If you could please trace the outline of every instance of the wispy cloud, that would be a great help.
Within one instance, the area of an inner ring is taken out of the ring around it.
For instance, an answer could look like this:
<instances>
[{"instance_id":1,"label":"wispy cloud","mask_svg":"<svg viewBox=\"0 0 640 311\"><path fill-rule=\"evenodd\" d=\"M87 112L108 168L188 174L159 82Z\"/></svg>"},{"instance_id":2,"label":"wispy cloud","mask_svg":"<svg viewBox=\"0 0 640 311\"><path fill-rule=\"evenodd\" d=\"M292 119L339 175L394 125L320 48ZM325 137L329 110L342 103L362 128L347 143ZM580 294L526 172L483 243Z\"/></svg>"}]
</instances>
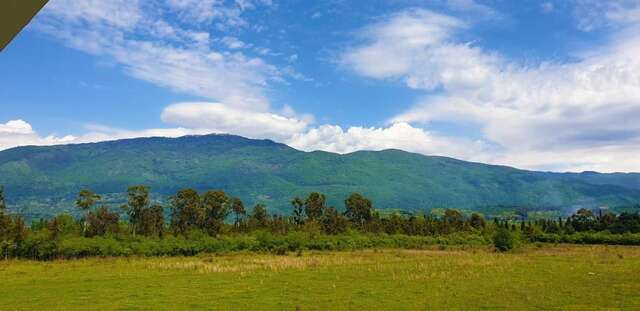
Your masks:
<instances>
[{"instance_id":1,"label":"wispy cloud","mask_svg":"<svg viewBox=\"0 0 640 311\"><path fill-rule=\"evenodd\" d=\"M445 0L445 4L450 10L468 13L473 15L477 18L484 19L502 19L504 15L490 6L479 3L474 0Z\"/></svg>"},{"instance_id":2,"label":"wispy cloud","mask_svg":"<svg viewBox=\"0 0 640 311\"><path fill-rule=\"evenodd\" d=\"M586 163L603 168L613 159L632 157L640 140L640 123L635 121L640 115L640 37L626 37L621 41L612 40L610 48L592 53L575 63L562 63L544 62L534 66L525 66L510 61L499 54L457 40L457 33L469 26L456 18L424 10L414 10L395 14L384 21L365 28L362 33L367 40L363 44L350 48L344 53L342 61L364 76L385 79L401 79L408 87L425 90L425 99L414 107L390 119L390 122L426 123L437 120L479 124L486 139L503 147L506 151L487 156L489 161L531 168L546 167L549 157L539 156L543 152L555 152L553 159L559 163ZM607 156L585 156L591 151L593 155L611 154L613 150L622 154ZM640 161L632 160L625 163L640 169ZM527 158L521 154L536 155Z\"/></svg>"},{"instance_id":3,"label":"wispy cloud","mask_svg":"<svg viewBox=\"0 0 640 311\"><path fill-rule=\"evenodd\" d=\"M230 1L220 0L167 0L168 8L176 11L181 21L196 25L207 25L214 24L219 29L224 30L236 27L245 27L249 25L247 21L242 17L243 11L255 9L258 6L269 6L273 3L269 0L234 0Z\"/></svg>"},{"instance_id":4,"label":"wispy cloud","mask_svg":"<svg viewBox=\"0 0 640 311\"><path fill-rule=\"evenodd\" d=\"M236 50L244 45L239 39L228 36L221 36L220 40L225 43L227 49L221 49L211 45L211 34L200 27L184 28L190 20L196 23L218 23L222 28L243 26L242 13L259 5L270 4L264 1L253 2L247 1L201 1L171 0L166 7L156 8L157 3L130 1L80 1L58 0L47 5L36 21L35 28L60 40L70 47L115 61L131 76L177 91L200 96L227 104L260 110L269 109L269 100L265 94L271 82L283 80L283 74L273 65L258 57L245 54ZM179 24L157 12L164 10L178 16L184 22Z\"/></svg>"},{"instance_id":5,"label":"wispy cloud","mask_svg":"<svg viewBox=\"0 0 640 311\"><path fill-rule=\"evenodd\" d=\"M640 23L640 2L633 0L612 0L608 1L588 0L575 0L573 13L577 23L577 28L587 32L603 28L616 28L632 26Z\"/></svg>"},{"instance_id":6,"label":"wispy cloud","mask_svg":"<svg viewBox=\"0 0 640 311\"><path fill-rule=\"evenodd\" d=\"M550 13L554 11L555 7L554 3L549 1L545 2L543 2L540 6L541 10L545 13Z\"/></svg>"}]
</instances>

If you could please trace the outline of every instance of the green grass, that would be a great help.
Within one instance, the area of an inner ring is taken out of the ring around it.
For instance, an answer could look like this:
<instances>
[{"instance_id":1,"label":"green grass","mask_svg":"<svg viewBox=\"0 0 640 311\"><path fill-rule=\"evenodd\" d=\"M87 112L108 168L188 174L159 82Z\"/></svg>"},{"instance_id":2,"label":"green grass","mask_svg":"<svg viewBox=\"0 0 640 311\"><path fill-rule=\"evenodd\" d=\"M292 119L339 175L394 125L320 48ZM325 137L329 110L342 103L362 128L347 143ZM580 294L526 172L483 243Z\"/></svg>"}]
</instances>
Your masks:
<instances>
[{"instance_id":1,"label":"green grass","mask_svg":"<svg viewBox=\"0 0 640 311\"><path fill-rule=\"evenodd\" d=\"M305 252L299 257L294 253L284 256L244 253L217 256L152 258L93 258L77 260L45 262L21 261L0 261L0 310L174 310L178 309L281 310L398 310L453 309L461 310L480 309L499 310L538 309L579 310L640 310L640 248L627 246L550 246L530 247L506 254L493 253L482 247L441 250L372 250L349 252Z\"/></svg>"}]
</instances>

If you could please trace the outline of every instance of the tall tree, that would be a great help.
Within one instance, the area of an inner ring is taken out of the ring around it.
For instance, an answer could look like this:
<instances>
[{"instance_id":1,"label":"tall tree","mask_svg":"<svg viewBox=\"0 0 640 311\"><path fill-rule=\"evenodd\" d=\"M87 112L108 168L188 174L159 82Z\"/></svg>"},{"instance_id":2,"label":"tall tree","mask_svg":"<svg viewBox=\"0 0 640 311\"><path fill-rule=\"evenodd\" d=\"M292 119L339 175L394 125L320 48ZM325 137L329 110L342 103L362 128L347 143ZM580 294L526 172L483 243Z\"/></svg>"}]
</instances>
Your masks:
<instances>
[{"instance_id":1,"label":"tall tree","mask_svg":"<svg viewBox=\"0 0 640 311\"><path fill-rule=\"evenodd\" d=\"M304 201L300 198L299 197L295 197L291 202L291 203L293 207L292 216L294 224L298 226L302 225L304 222L304 216L305 218L304 211L305 205Z\"/></svg>"},{"instance_id":2,"label":"tall tree","mask_svg":"<svg viewBox=\"0 0 640 311\"><path fill-rule=\"evenodd\" d=\"M138 227L140 223L142 213L144 212L144 209L148 208L150 203L149 192L149 188L146 186L138 185L129 187L127 192L128 196L128 203L122 207L129 216L129 221L132 227L132 231L134 235L138 232Z\"/></svg>"},{"instance_id":3,"label":"tall tree","mask_svg":"<svg viewBox=\"0 0 640 311\"><path fill-rule=\"evenodd\" d=\"M224 192L219 190L214 191L207 191L202 197L202 205L206 212L206 217L205 226L208 232L212 235L220 233L225 219L229 214L228 204L229 200Z\"/></svg>"},{"instance_id":4,"label":"tall tree","mask_svg":"<svg viewBox=\"0 0 640 311\"><path fill-rule=\"evenodd\" d=\"M171 227L178 233L185 233L190 229L194 227L198 227L203 225L205 217L205 210L202 208L201 199L197 191L193 189L187 188L188 189L183 189L170 198L172 212L171 221Z\"/></svg>"},{"instance_id":5,"label":"tall tree","mask_svg":"<svg viewBox=\"0 0 640 311\"><path fill-rule=\"evenodd\" d=\"M142 210L139 217L139 223L137 227L137 232L143 235L148 236L162 236L164 232L164 207L159 204L152 204L151 206Z\"/></svg>"},{"instance_id":6,"label":"tall tree","mask_svg":"<svg viewBox=\"0 0 640 311\"><path fill-rule=\"evenodd\" d=\"M89 224L88 219L89 221L89 216L91 209L97 202L101 200L101 196L95 193L91 190L87 188L80 190L76 202L76 206L81 210L85 212L85 215L82 224L82 228L83 234L87 234Z\"/></svg>"},{"instance_id":7,"label":"tall tree","mask_svg":"<svg viewBox=\"0 0 640 311\"><path fill-rule=\"evenodd\" d=\"M317 192L310 193L305 202L305 213L307 217L311 220L318 221L323 216L326 205L326 199L325 195Z\"/></svg>"},{"instance_id":8,"label":"tall tree","mask_svg":"<svg viewBox=\"0 0 640 311\"><path fill-rule=\"evenodd\" d=\"M322 226L325 233L330 234L337 234L345 232L347 228L347 220L344 216L339 213L335 207L330 207L324 210L324 214L322 220Z\"/></svg>"},{"instance_id":9,"label":"tall tree","mask_svg":"<svg viewBox=\"0 0 640 311\"><path fill-rule=\"evenodd\" d=\"M93 206L94 205L101 200L101 196L95 193L91 190L87 188L86 188L84 189L83 189L79 192L78 197L76 201L76 206L80 209L84 211L86 211L90 210Z\"/></svg>"},{"instance_id":10,"label":"tall tree","mask_svg":"<svg viewBox=\"0 0 640 311\"><path fill-rule=\"evenodd\" d=\"M252 220L256 222L257 227L262 228L263 228L267 227L268 223L268 216L269 218L266 208L267 207L263 204L259 203L254 206L253 212L251 216Z\"/></svg>"},{"instance_id":11,"label":"tall tree","mask_svg":"<svg viewBox=\"0 0 640 311\"><path fill-rule=\"evenodd\" d=\"M485 222L484 217L476 213L473 213L470 218L469 222L471 226L472 227L479 230L483 229L485 226Z\"/></svg>"},{"instance_id":12,"label":"tall tree","mask_svg":"<svg viewBox=\"0 0 640 311\"><path fill-rule=\"evenodd\" d=\"M566 221L577 231L586 231L594 229L597 225L597 220L592 211L585 208L581 208Z\"/></svg>"},{"instance_id":13,"label":"tall tree","mask_svg":"<svg viewBox=\"0 0 640 311\"><path fill-rule=\"evenodd\" d=\"M464 222L464 214L461 212L455 209L446 209L444 215L445 225L449 228L454 230L455 231L461 230L463 226Z\"/></svg>"},{"instance_id":14,"label":"tall tree","mask_svg":"<svg viewBox=\"0 0 640 311\"><path fill-rule=\"evenodd\" d=\"M0 186L0 214L6 211L7 205L6 207L6 202L4 190L4 186Z\"/></svg>"},{"instance_id":15,"label":"tall tree","mask_svg":"<svg viewBox=\"0 0 640 311\"><path fill-rule=\"evenodd\" d=\"M231 202L231 207L235 215L235 218L234 227L238 228L240 224L241 219L246 213L246 211L243 203L241 199L236 197L235 197L230 200Z\"/></svg>"},{"instance_id":16,"label":"tall tree","mask_svg":"<svg viewBox=\"0 0 640 311\"><path fill-rule=\"evenodd\" d=\"M359 193L352 193L345 201L345 209L346 207L345 215L351 222L357 226L362 229L367 222L371 221L373 210L372 202L370 200Z\"/></svg>"},{"instance_id":17,"label":"tall tree","mask_svg":"<svg viewBox=\"0 0 640 311\"><path fill-rule=\"evenodd\" d=\"M88 224L88 231L85 233L89 236L99 236L104 235L107 233L117 233L119 228L118 226L119 216L118 214L110 212L106 206L102 206L95 211L96 212L92 211L87 214L86 220Z\"/></svg>"}]
</instances>

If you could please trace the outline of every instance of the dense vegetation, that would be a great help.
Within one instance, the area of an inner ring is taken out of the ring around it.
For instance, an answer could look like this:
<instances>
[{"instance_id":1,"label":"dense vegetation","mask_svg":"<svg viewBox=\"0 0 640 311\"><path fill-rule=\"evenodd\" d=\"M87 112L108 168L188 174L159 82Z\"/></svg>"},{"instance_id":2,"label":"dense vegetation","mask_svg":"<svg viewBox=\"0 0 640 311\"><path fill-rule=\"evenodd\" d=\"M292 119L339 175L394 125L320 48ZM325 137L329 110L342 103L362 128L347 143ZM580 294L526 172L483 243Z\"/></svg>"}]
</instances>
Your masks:
<instances>
[{"instance_id":1,"label":"dense vegetation","mask_svg":"<svg viewBox=\"0 0 640 311\"><path fill-rule=\"evenodd\" d=\"M49 218L65 211L80 216L71 208L78 190L87 187L102 194L103 201L117 206L127 201L125 190L131 183L151 186L153 199L168 205L168 197L187 185L201 191L224 188L250 206L260 203L267 205L271 213L288 214L290 198L316 191L326 194L327 204L342 208L342 199L354 192L365 193L381 210L396 209L412 212L427 212L434 208L459 208L467 213L480 212L486 215L503 217L518 212L530 217L538 215L545 217L567 216L580 207L595 208L606 205L619 212L640 203L640 174L600 174L596 173L566 174L525 171L507 167L466 162L444 157L426 156L395 150L357 152L343 155L324 152L304 152L267 140L255 140L229 135L209 135L174 138L142 138L89 144L16 148L0 152L0 182L11 194L9 205L10 211L23 215L28 221L42 217Z\"/></svg>"},{"instance_id":2,"label":"dense vegetation","mask_svg":"<svg viewBox=\"0 0 640 311\"><path fill-rule=\"evenodd\" d=\"M381 214L374 209L372 201L356 192L344 200L344 213L329 205L324 194L313 192L304 198L296 197L291 201L291 211L288 216L268 214L265 204L256 204L249 212L239 198L229 197L224 191L216 190L200 193L193 189L183 189L171 196L168 208L151 200L148 186L131 186L127 192L127 201L117 212L105 205L99 206L101 196L88 189L81 190L75 203L84 216L76 218L68 214L61 214L51 219L40 219L27 226L21 216L7 214L4 191L0 188L0 249L5 258L18 257L37 259L72 258L91 256L166 255L194 255L200 253L223 252L246 250L257 251L269 251L280 254L307 249L318 250L336 250L392 247L420 249L432 245L487 245L493 243L498 251L507 251L521 243L536 242L640 245L640 215L636 213L601 213L595 215L591 210L581 209L569 218L553 220L543 219L532 221L495 218L488 223L482 215L474 213L468 217L458 210L447 209L442 216L424 215Z\"/></svg>"}]
</instances>

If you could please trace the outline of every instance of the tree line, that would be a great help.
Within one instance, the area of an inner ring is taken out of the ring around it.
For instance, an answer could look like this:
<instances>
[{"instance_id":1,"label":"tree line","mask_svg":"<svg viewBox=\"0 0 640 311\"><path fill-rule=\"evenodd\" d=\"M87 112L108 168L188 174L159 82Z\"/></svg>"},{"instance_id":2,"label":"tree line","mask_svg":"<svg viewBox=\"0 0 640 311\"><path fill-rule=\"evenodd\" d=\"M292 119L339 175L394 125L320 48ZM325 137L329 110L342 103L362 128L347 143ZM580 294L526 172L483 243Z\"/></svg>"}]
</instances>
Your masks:
<instances>
[{"instance_id":1,"label":"tree line","mask_svg":"<svg viewBox=\"0 0 640 311\"><path fill-rule=\"evenodd\" d=\"M376 235L397 235L435 237L456 234L481 236L488 240L500 239L509 242L514 234L522 241L564 241L560 237L585 232L603 232L609 234L640 234L640 213L594 213L587 209L580 209L568 218L542 219L531 221L494 218L489 222L483 216L475 212L468 216L456 209L446 209L442 216L420 215L383 214L375 209L371 200L359 193L353 193L345 199L343 212L327 204L326 195L315 191L304 197L296 197L291 200L291 212L287 215L269 214L265 205L260 203L247 209L242 200L228 195L222 189L200 192L189 188L181 190L168 198L168 207L151 200L149 187L138 185L127 188L126 203L116 208L101 204L102 196L89 189L83 189L78 194L74 204L83 214L78 219L64 213L50 219L40 219L27 226L21 216L8 214L4 189L0 187L0 246L5 257L19 249L30 234L42 239L56 241L65 236L76 236L86 238L110 236L135 238L142 237L161 239L167 236L192 236L195 231L214 238L223 236L249 234L258 231L266 231L278 235L286 235L292 232L302 232L329 235L339 235L351 232Z\"/></svg>"}]
</instances>

